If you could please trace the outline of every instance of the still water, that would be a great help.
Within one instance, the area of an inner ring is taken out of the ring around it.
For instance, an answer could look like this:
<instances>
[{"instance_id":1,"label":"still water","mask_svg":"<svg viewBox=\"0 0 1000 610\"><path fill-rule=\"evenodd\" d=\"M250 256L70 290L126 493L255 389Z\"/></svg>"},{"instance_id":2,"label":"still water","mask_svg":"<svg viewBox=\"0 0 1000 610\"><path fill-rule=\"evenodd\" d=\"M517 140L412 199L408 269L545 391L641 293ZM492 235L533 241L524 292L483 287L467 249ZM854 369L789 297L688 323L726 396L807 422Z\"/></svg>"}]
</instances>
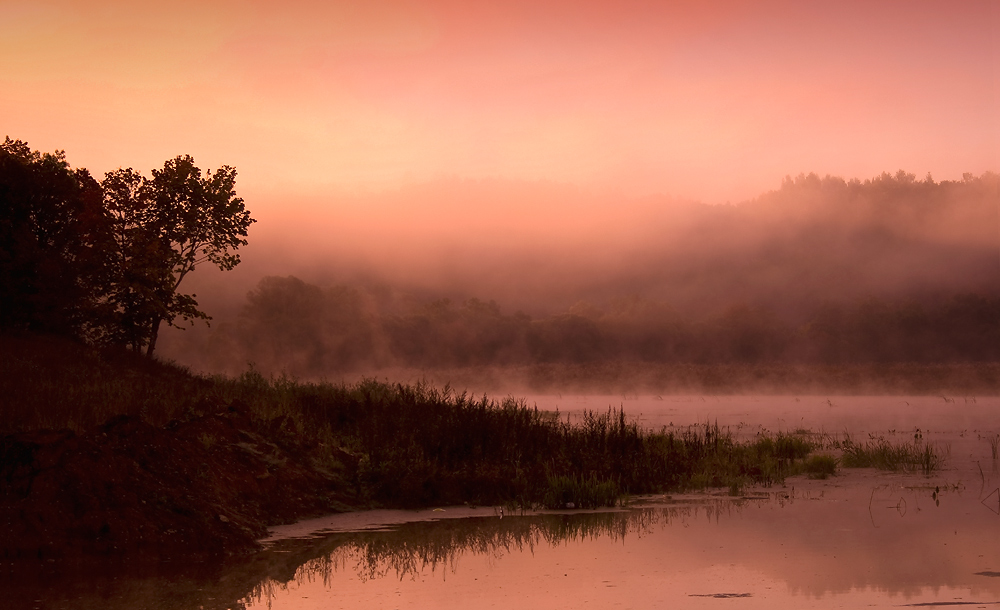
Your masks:
<instances>
[{"instance_id":1,"label":"still water","mask_svg":"<svg viewBox=\"0 0 1000 610\"><path fill-rule=\"evenodd\" d=\"M946 454L945 468L930 476L858 470L846 471L828 480L788 479L785 485L751 490L739 497L708 493L639 499L624 510L503 514L495 507L450 507L421 511L379 511L333 516L273 529L260 555L228 566L181 566L144 572L124 566L103 566L89 578L68 584L55 574L47 581L12 588L13 599L26 607L331 609L336 608L742 608L1000 607L1000 467L990 440L1000 433L1000 399L993 397L778 397L534 396L528 400L572 420L586 409L622 408L645 425L656 428L718 421L738 434L805 429L833 435L849 432L861 441L873 432L901 442L918 433Z\"/></svg>"}]
</instances>

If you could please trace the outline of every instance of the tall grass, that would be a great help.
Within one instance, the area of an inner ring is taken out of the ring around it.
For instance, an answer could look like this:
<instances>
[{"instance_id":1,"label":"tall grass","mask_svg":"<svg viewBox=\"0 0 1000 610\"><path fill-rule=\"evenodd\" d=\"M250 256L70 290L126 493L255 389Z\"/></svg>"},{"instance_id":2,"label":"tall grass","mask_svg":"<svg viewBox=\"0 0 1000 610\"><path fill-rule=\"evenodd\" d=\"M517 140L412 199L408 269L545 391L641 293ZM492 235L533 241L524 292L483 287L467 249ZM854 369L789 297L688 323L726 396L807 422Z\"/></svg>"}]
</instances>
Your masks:
<instances>
[{"instance_id":1,"label":"tall grass","mask_svg":"<svg viewBox=\"0 0 1000 610\"><path fill-rule=\"evenodd\" d=\"M943 457L934 445L917 440L894 444L881 435L872 435L865 443L860 443L851 438L848 433L838 444L843 453L841 460L843 466L849 468L861 468L872 467L884 470L903 471L919 471L925 474L931 474L943 464Z\"/></svg>"},{"instance_id":2,"label":"tall grass","mask_svg":"<svg viewBox=\"0 0 1000 610\"><path fill-rule=\"evenodd\" d=\"M761 435L748 441L736 441L729 432L709 423L680 430L646 431L619 410L586 413L576 425L512 398L493 400L420 384L406 385L367 380L356 384L302 383L285 378L266 377L252 369L236 377L197 377L179 368L121 354L107 354L42 342L30 350L22 346L17 358L6 361L0 371L0 389L15 389L4 395L2 433L45 427L86 430L124 412L161 426L171 420L234 408L247 413L258 431L276 443L308 449L312 456L347 462L357 495L373 505L416 506L465 502L530 506L595 506L613 504L625 495L704 487L728 487L735 492L750 484L770 485L801 469L801 462L813 446L796 435Z\"/></svg>"},{"instance_id":3,"label":"tall grass","mask_svg":"<svg viewBox=\"0 0 1000 610\"><path fill-rule=\"evenodd\" d=\"M605 413L586 412L580 424L573 424L512 398L496 401L418 384L404 385L367 380L353 386L296 383L248 372L235 379L216 380L226 401L246 402L261 421L280 422L296 435L313 435L358 457L357 491L379 504L425 505L460 502L582 507L614 504L620 496L696 487L739 487L750 484L771 485L798 471L812 444L794 434L762 435L742 443L717 425L705 424L680 430L648 431L627 418L623 410L608 409Z\"/></svg>"},{"instance_id":4,"label":"tall grass","mask_svg":"<svg viewBox=\"0 0 1000 610\"><path fill-rule=\"evenodd\" d=\"M825 479L835 474L838 463L838 461L834 456L823 454L810 456L803 464L804 470L808 477L814 479Z\"/></svg>"}]
</instances>

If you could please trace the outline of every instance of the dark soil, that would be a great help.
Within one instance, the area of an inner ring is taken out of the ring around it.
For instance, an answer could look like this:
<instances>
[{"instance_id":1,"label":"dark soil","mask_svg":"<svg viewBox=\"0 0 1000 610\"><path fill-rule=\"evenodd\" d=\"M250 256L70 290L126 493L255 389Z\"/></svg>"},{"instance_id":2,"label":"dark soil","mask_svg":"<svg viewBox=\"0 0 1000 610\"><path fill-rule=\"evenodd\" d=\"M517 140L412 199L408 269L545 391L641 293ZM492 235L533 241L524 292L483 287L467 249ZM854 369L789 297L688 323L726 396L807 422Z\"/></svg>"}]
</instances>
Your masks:
<instances>
[{"instance_id":1,"label":"dark soil","mask_svg":"<svg viewBox=\"0 0 1000 610\"><path fill-rule=\"evenodd\" d=\"M224 557L255 552L268 526L361 507L356 495L356 459L341 450L301 441L284 432L281 419L260 425L252 421L246 409L236 403L215 406L209 412L157 427L130 416L119 416L81 435L68 430L24 432L0 438L0 557L7 559L67 559L100 556L123 556L159 559Z\"/></svg>"}]
</instances>

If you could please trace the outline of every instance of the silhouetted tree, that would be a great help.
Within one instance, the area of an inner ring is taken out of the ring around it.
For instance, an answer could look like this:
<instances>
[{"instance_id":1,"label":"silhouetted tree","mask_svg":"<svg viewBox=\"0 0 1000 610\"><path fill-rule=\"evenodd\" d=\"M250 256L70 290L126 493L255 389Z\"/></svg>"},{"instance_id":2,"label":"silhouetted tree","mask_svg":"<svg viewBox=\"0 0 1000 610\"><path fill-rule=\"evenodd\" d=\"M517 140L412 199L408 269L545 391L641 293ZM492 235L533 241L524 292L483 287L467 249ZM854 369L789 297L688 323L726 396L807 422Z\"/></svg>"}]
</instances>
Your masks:
<instances>
[{"instance_id":1,"label":"silhouetted tree","mask_svg":"<svg viewBox=\"0 0 1000 610\"><path fill-rule=\"evenodd\" d=\"M195 295L183 294L178 289L183 279L199 265L208 262L223 270L230 270L241 261L233 251L246 244L247 229L254 221L235 191L236 170L228 166L203 174L190 156L179 156L166 162L162 170L153 170L151 178L145 178L130 168L108 173L102 183L106 207L113 219L113 279L106 298L113 312L106 325L109 339L130 345L135 351L144 348L149 356L154 352L160 326L164 321L172 326L178 317L185 321L210 318L198 308Z\"/></svg>"},{"instance_id":2,"label":"silhouetted tree","mask_svg":"<svg viewBox=\"0 0 1000 610\"><path fill-rule=\"evenodd\" d=\"M17 329L53 333L86 338L99 304L104 272L102 258L107 235L99 185L85 169L71 169L63 151L43 154L33 150L24 142L7 137L0 147L0 328Z\"/></svg>"}]
</instances>

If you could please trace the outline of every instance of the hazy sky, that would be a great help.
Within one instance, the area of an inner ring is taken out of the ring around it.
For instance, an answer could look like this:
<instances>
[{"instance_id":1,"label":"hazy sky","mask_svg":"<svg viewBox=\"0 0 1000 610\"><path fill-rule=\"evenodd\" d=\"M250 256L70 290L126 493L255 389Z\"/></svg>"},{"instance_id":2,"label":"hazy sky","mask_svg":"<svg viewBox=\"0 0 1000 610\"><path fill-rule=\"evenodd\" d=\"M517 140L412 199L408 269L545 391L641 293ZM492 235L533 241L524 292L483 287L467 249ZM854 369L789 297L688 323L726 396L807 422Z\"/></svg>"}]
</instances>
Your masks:
<instances>
[{"instance_id":1,"label":"hazy sky","mask_svg":"<svg viewBox=\"0 0 1000 610\"><path fill-rule=\"evenodd\" d=\"M229 164L238 168L240 195L272 202L278 195L319 197L346 189L380 190L447 177L540 180L632 193L661 193L713 203L746 199L779 185L783 176L804 171L863 178L899 168L945 180L998 168L998 107L1000 1L728 1L381 1L187 2L0 0L0 131L42 150L65 149L72 165L89 167L96 175L122 165L146 171L177 154L192 154L203 168Z\"/></svg>"}]
</instances>

